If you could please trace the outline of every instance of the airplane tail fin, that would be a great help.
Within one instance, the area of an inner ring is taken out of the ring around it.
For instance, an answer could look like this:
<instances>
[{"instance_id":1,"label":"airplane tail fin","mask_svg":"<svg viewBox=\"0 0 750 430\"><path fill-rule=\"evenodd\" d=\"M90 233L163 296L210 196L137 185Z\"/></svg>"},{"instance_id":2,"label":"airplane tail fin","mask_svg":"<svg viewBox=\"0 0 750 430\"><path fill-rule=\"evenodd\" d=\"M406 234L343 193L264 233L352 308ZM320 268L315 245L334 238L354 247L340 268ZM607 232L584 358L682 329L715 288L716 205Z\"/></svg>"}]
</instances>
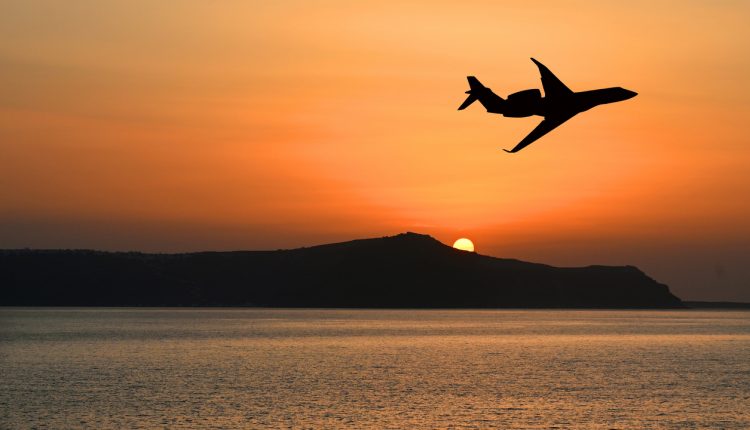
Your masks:
<instances>
[{"instance_id":1,"label":"airplane tail fin","mask_svg":"<svg viewBox=\"0 0 750 430\"><path fill-rule=\"evenodd\" d=\"M482 105L486 108L488 112L495 113L500 113L500 105L504 100L495 94L490 89L486 87L474 76L468 76L467 79L471 90L465 92L468 96L463 103L459 106L458 110L462 110L466 108L476 101L479 100Z\"/></svg>"},{"instance_id":2,"label":"airplane tail fin","mask_svg":"<svg viewBox=\"0 0 750 430\"><path fill-rule=\"evenodd\" d=\"M470 87L471 90L475 90L487 88L475 77L473 76L467 76L467 79L469 83Z\"/></svg>"}]
</instances>

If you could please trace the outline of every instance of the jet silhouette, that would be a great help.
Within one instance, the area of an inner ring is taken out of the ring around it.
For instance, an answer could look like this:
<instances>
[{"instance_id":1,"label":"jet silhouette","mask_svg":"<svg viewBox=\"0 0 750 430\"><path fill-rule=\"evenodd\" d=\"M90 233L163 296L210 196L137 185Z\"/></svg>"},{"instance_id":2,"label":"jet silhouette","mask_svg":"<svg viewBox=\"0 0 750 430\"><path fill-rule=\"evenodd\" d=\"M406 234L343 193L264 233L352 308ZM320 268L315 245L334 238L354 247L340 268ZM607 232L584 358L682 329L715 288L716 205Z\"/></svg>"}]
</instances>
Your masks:
<instances>
[{"instance_id":1,"label":"jet silhouette","mask_svg":"<svg viewBox=\"0 0 750 430\"><path fill-rule=\"evenodd\" d=\"M477 100L484 106L489 113L500 114L506 117L525 117L536 115L544 117L543 121L511 150L504 150L510 153L517 152L546 134L577 114L588 110L598 105L612 103L626 100L636 96L636 92L617 87L578 92L572 91L564 84L545 66L535 59L530 59L538 66L544 91L544 98L539 89L530 89L514 93L508 96L507 100L497 95L479 82L476 77L472 76L467 77L470 86L469 95L457 110L463 110Z\"/></svg>"}]
</instances>

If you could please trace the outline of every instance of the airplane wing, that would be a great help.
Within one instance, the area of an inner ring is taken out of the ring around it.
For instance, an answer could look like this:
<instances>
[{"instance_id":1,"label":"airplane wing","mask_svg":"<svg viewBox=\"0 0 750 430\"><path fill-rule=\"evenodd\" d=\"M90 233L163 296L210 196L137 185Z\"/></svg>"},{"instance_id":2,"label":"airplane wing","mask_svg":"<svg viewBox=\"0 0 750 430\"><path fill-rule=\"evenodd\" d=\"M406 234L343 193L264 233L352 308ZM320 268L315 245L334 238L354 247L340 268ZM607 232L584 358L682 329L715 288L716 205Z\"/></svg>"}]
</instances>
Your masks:
<instances>
[{"instance_id":1,"label":"airplane wing","mask_svg":"<svg viewBox=\"0 0 750 430\"><path fill-rule=\"evenodd\" d=\"M530 59L537 65L541 75L541 79L545 94L545 97L553 96L552 97L570 94L574 93L564 84L544 65L533 58Z\"/></svg>"},{"instance_id":2,"label":"airplane wing","mask_svg":"<svg viewBox=\"0 0 750 430\"><path fill-rule=\"evenodd\" d=\"M503 150L509 153L514 153L519 151L554 129L574 116L574 115L554 117L547 117L519 143L511 150Z\"/></svg>"}]
</instances>

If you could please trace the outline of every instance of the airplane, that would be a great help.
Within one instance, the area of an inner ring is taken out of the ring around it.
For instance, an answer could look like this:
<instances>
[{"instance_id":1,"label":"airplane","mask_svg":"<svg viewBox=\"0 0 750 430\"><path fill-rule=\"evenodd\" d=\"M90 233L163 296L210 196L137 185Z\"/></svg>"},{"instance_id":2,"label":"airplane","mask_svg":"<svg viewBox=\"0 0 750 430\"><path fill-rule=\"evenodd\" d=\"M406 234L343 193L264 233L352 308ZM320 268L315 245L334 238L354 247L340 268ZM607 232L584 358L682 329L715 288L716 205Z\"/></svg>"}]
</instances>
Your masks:
<instances>
[{"instance_id":1,"label":"airplane","mask_svg":"<svg viewBox=\"0 0 750 430\"><path fill-rule=\"evenodd\" d=\"M471 89L465 92L468 96L457 110L463 110L477 100L484 106L488 113L501 114L506 117L525 117L536 115L544 117L543 121L512 149L503 151L511 153L516 153L579 113L586 111L598 105L623 101L634 97L638 93L619 87L608 88L577 92L572 91L564 84L545 66L535 59L531 58L540 71L542 84L544 91L544 98L539 89L528 89L509 95L506 100L492 92L491 89L482 85L476 77L472 76L467 77Z\"/></svg>"}]
</instances>

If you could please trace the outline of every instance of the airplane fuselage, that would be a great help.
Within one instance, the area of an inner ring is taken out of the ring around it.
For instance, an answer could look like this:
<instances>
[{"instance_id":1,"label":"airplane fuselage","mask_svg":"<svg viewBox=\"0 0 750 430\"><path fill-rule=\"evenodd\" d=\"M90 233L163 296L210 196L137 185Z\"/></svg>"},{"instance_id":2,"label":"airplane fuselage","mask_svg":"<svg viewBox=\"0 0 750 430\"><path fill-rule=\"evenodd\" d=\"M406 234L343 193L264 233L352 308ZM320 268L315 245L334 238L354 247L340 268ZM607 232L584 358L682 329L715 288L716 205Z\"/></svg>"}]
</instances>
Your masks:
<instances>
[{"instance_id":1,"label":"airplane fuselage","mask_svg":"<svg viewBox=\"0 0 750 430\"><path fill-rule=\"evenodd\" d=\"M540 116L544 117L562 113L581 113L599 105L623 101L634 97L637 93L618 87L607 88L578 92L552 98L542 97L539 89L526 90L512 94L503 102L499 103L488 110L488 112L500 114L506 117L519 117Z\"/></svg>"}]
</instances>

